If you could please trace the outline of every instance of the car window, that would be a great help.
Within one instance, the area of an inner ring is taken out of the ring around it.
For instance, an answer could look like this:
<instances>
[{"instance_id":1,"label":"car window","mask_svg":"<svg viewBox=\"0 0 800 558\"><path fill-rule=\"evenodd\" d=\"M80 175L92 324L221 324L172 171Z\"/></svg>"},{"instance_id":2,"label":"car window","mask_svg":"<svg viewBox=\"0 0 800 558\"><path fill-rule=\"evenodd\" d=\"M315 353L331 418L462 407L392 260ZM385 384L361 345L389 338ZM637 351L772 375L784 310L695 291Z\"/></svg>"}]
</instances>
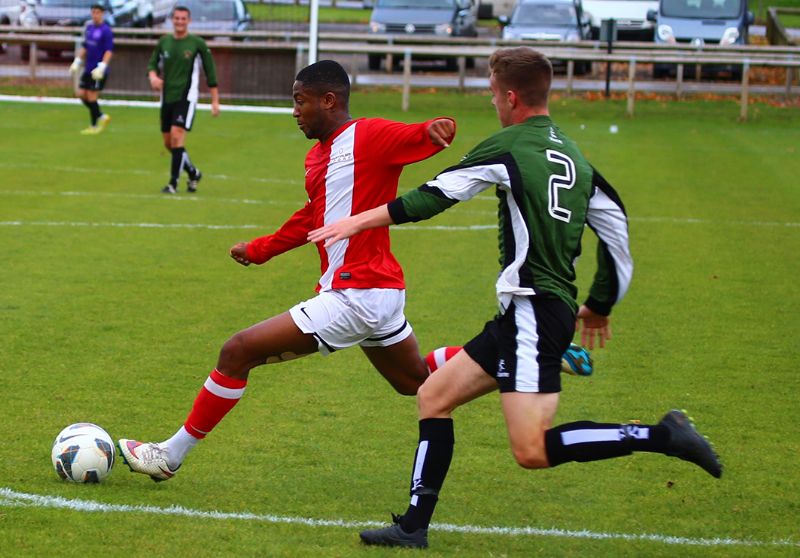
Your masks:
<instances>
[{"instance_id":1,"label":"car window","mask_svg":"<svg viewBox=\"0 0 800 558\"><path fill-rule=\"evenodd\" d=\"M577 16L574 6L566 4L529 3L520 5L512 21L514 24L527 25L574 25L577 21Z\"/></svg>"},{"instance_id":2,"label":"car window","mask_svg":"<svg viewBox=\"0 0 800 558\"><path fill-rule=\"evenodd\" d=\"M79 8L88 8L97 1L95 0L40 0L39 3L44 6L70 7Z\"/></svg>"},{"instance_id":3,"label":"car window","mask_svg":"<svg viewBox=\"0 0 800 558\"><path fill-rule=\"evenodd\" d=\"M413 8L436 9L453 9L456 5L455 0L378 0L375 7L384 8Z\"/></svg>"},{"instance_id":4,"label":"car window","mask_svg":"<svg viewBox=\"0 0 800 558\"><path fill-rule=\"evenodd\" d=\"M236 20L235 3L230 1L189 0L178 3L188 7L191 11L191 16L193 20L199 20L203 19L210 20Z\"/></svg>"},{"instance_id":5,"label":"car window","mask_svg":"<svg viewBox=\"0 0 800 558\"><path fill-rule=\"evenodd\" d=\"M707 18L711 19L715 18L734 19L738 17L741 12L742 3L741 0L663 0L661 9L662 15L672 17L703 18Z\"/></svg>"}]
</instances>

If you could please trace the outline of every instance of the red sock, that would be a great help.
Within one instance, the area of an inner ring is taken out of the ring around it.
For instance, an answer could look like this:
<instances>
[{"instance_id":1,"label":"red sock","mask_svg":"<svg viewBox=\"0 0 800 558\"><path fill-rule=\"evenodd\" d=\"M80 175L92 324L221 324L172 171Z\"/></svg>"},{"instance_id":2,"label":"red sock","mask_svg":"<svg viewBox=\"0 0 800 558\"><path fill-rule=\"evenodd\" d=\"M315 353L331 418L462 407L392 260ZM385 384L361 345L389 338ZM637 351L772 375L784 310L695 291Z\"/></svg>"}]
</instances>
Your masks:
<instances>
[{"instance_id":1,"label":"red sock","mask_svg":"<svg viewBox=\"0 0 800 558\"><path fill-rule=\"evenodd\" d=\"M434 372L446 362L462 350L462 346L457 346L453 347L441 347L428 354L424 359L428 367L430 373Z\"/></svg>"},{"instance_id":2,"label":"red sock","mask_svg":"<svg viewBox=\"0 0 800 558\"><path fill-rule=\"evenodd\" d=\"M185 429L193 436L199 439L204 438L236 404L243 395L247 380L234 379L224 375L215 369L210 375L194 401L193 407L184 424Z\"/></svg>"}]
</instances>

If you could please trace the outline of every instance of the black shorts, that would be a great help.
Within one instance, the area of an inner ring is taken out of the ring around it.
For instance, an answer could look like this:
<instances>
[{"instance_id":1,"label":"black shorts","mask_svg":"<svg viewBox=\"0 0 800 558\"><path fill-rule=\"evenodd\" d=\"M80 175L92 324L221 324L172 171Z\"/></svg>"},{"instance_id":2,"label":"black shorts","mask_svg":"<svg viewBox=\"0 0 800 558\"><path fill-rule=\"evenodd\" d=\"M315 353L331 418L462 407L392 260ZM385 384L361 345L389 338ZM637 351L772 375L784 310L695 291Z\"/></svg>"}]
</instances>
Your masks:
<instances>
[{"instance_id":1,"label":"black shorts","mask_svg":"<svg viewBox=\"0 0 800 558\"><path fill-rule=\"evenodd\" d=\"M79 88L84 90L97 91L102 91L107 80L108 74L107 71L103 79L99 80L94 80L91 75L91 71L84 71L81 75L79 81Z\"/></svg>"},{"instance_id":2,"label":"black shorts","mask_svg":"<svg viewBox=\"0 0 800 558\"><path fill-rule=\"evenodd\" d=\"M464 351L490 375L496 379L501 392L557 393L561 391L560 375L562 355L568 348L574 334L575 324L575 315L568 303L556 298L514 296L508 309L493 320L486 323L483 331L464 346Z\"/></svg>"},{"instance_id":3,"label":"black shorts","mask_svg":"<svg viewBox=\"0 0 800 558\"><path fill-rule=\"evenodd\" d=\"M193 101L184 100L171 103L162 103L160 116L161 122L161 131L165 133L169 132L172 126L183 128L188 131L191 130L196 110L197 103Z\"/></svg>"}]
</instances>

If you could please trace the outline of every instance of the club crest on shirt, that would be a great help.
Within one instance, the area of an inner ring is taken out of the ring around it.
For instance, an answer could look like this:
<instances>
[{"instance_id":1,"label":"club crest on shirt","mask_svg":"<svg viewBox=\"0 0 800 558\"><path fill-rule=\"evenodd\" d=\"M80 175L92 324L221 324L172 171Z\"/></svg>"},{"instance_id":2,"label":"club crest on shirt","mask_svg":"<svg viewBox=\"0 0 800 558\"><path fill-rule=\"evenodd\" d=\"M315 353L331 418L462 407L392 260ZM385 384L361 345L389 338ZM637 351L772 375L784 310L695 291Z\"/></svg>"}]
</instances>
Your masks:
<instances>
[{"instance_id":1,"label":"club crest on shirt","mask_svg":"<svg viewBox=\"0 0 800 558\"><path fill-rule=\"evenodd\" d=\"M184 58L187 59L187 60L192 58L193 54L191 51L187 50L183 52Z\"/></svg>"}]
</instances>

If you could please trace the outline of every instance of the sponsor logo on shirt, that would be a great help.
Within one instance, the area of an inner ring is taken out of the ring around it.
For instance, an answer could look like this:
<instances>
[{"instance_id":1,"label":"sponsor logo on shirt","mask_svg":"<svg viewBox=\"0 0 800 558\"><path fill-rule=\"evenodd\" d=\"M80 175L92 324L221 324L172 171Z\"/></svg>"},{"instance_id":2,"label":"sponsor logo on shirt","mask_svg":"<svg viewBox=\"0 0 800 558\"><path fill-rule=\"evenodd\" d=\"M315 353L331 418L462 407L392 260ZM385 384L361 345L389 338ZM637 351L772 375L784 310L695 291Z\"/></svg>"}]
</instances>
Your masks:
<instances>
[{"instance_id":1,"label":"sponsor logo on shirt","mask_svg":"<svg viewBox=\"0 0 800 558\"><path fill-rule=\"evenodd\" d=\"M340 163L344 163L353 160L353 155L352 151L347 151L344 147L337 149L336 153L331 152L330 162L331 164Z\"/></svg>"}]
</instances>

